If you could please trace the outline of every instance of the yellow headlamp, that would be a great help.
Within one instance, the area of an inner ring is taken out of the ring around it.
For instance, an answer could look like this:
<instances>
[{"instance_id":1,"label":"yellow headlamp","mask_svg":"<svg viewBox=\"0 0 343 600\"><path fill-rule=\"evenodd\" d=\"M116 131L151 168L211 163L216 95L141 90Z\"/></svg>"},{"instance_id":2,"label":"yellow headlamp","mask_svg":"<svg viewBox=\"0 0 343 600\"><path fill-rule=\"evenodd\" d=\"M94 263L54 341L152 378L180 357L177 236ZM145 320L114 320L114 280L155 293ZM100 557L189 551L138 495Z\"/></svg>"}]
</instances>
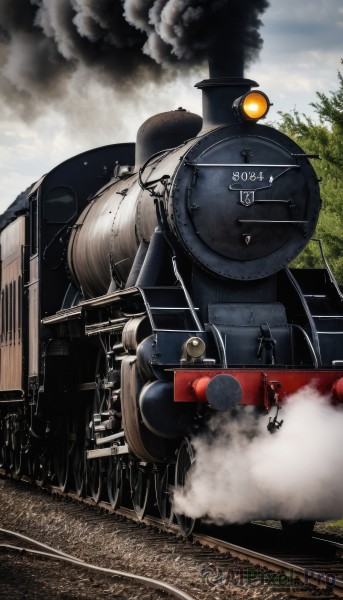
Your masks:
<instances>
[{"instance_id":1,"label":"yellow headlamp","mask_svg":"<svg viewBox=\"0 0 343 600\"><path fill-rule=\"evenodd\" d=\"M250 121L256 121L266 116L270 108L271 104L267 96L263 92L257 91L251 91L246 94L235 100L233 104L233 108L236 112L243 120Z\"/></svg>"}]
</instances>

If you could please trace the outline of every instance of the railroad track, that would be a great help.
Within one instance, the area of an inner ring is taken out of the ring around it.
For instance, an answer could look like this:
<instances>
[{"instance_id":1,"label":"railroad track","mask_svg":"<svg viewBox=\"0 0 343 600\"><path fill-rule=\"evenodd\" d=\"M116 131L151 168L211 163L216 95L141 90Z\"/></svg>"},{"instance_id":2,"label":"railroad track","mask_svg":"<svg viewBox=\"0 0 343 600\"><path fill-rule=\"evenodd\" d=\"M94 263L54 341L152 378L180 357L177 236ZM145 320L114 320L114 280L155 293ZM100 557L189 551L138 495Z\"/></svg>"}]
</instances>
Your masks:
<instances>
[{"instance_id":1,"label":"railroad track","mask_svg":"<svg viewBox=\"0 0 343 600\"><path fill-rule=\"evenodd\" d=\"M260 575L255 568L251 571L232 573L231 557L249 561L255 567L264 568L275 573L285 573L284 583L292 583L298 577L303 583L322 589L327 589L331 592L332 596L343 597L343 544L315 537L301 545L301 551L295 547L300 544L296 541L285 543L285 537L281 530L271 527L253 524L252 528L268 534L268 545L254 542L252 546L264 549L260 551L250 547L252 535L245 529L245 538L250 538L245 546L221 538L202 531L193 531L192 540L201 546L211 548L225 555L229 555L227 561L223 556L217 566L212 564L205 576L212 578L212 582L222 585L228 579L236 577L238 583L257 583ZM171 531L176 535L180 535L178 527L172 524L167 526L157 517L146 515L143 520L146 524L157 528L162 531ZM89 497L81 499L74 492L67 492L63 495L75 501L95 506L93 499ZM137 522L142 522L133 510L126 508L120 508L116 512L121 515ZM113 513L112 507L109 503L102 501L97 505L106 512ZM264 580L271 583L278 581L283 581L281 577L270 576L266 575ZM232 536L232 528L224 528L226 536ZM233 528L237 536L243 531L243 527ZM61 494L60 489L51 487L51 492ZM276 541L279 550L272 549Z\"/></svg>"},{"instance_id":2,"label":"railroad track","mask_svg":"<svg viewBox=\"0 0 343 600\"><path fill-rule=\"evenodd\" d=\"M309 592L305 598L318 597L326 598L343 597L343 544L316 537L300 546L292 541L286 542L283 532L275 528L258 525L252 525L236 528L213 528L205 524L191 535L194 546L194 553L201 564L201 576L208 584L210 588L232 584L240 587L261 585L265 584L280 589L292 589L291 597L304 597L304 590ZM96 505L91 497L81 498L74 492L64 492L53 486L46 486L44 490L53 495L79 503L113 514L113 510L110 503L102 501ZM147 525L165 532L171 532L180 537L177 525L165 526L160 518L153 516L146 516L143 521ZM126 508L119 508L115 513L137 523L142 521L133 510ZM317 592L311 597L311 591L317 588L324 590L319 597ZM31 479L23 477L22 482L32 483ZM303 582L303 586L299 587L299 580ZM239 541L243 536L243 542Z\"/></svg>"}]
</instances>

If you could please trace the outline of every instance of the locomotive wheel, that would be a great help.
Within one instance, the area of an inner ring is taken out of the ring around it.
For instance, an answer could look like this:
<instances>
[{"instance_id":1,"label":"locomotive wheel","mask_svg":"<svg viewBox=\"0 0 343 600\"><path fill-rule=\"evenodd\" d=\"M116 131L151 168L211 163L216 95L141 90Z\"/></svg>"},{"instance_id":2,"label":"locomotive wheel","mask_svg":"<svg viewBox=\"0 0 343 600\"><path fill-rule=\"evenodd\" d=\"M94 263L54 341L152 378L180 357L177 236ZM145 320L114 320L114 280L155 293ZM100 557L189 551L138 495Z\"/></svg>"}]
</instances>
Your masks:
<instances>
[{"instance_id":1,"label":"locomotive wheel","mask_svg":"<svg viewBox=\"0 0 343 600\"><path fill-rule=\"evenodd\" d=\"M190 470L194 464L195 460L195 454L189 439L185 437L180 446L178 453L175 470L175 486L180 489L184 488L188 478ZM175 514L180 531L184 537L188 537L192 532L196 523L196 519L192 518L180 513L175 513Z\"/></svg>"},{"instance_id":2,"label":"locomotive wheel","mask_svg":"<svg viewBox=\"0 0 343 600\"><path fill-rule=\"evenodd\" d=\"M18 450L13 451L12 465L12 472L14 476L16 479L20 479L21 476L23 472L23 460L22 453L21 449L16 449Z\"/></svg>"},{"instance_id":3,"label":"locomotive wheel","mask_svg":"<svg viewBox=\"0 0 343 600\"><path fill-rule=\"evenodd\" d=\"M9 457L9 453L8 448L6 444L6 436L5 429L3 423L1 423L0 428L0 468L7 469L8 467Z\"/></svg>"},{"instance_id":4,"label":"locomotive wheel","mask_svg":"<svg viewBox=\"0 0 343 600\"><path fill-rule=\"evenodd\" d=\"M36 481L36 485L40 487L44 487L48 482L50 478L50 472L51 474L50 466L50 462L46 454L41 456L35 456L32 463L32 478Z\"/></svg>"},{"instance_id":5,"label":"locomotive wheel","mask_svg":"<svg viewBox=\"0 0 343 600\"><path fill-rule=\"evenodd\" d=\"M11 436L11 448L10 452L11 458L11 463L12 473L15 478L19 479L22 475L23 461L23 456L21 438L21 432L13 432Z\"/></svg>"},{"instance_id":6,"label":"locomotive wheel","mask_svg":"<svg viewBox=\"0 0 343 600\"><path fill-rule=\"evenodd\" d=\"M86 486L87 488L86 474L85 455L84 444L76 443L73 454L72 460L72 464L74 483L76 494L81 498L86 495Z\"/></svg>"},{"instance_id":7,"label":"locomotive wheel","mask_svg":"<svg viewBox=\"0 0 343 600\"><path fill-rule=\"evenodd\" d=\"M143 519L147 512L151 507L152 503L151 502L151 473L147 466L136 463L132 463L130 466L130 475L131 495L133 508L139 519Z\"/></svg>"},{"instance_id":8,"label":"locomotive wheel","mask_svg":"<svg viewBox=\"0 0 343 600\"><path fill-rule=\"evenodd\" d=\"M162 469L155 472L155 490L158 509L162 520L165 526L171 525L174 516L172 500L172 494L171 489L174 483L175 475L175 465L169 464L162 468Z\"/></svg>"},{"instance_id":9,"label":"locomotive wheel","mask_svg":"<svg viewBox=\"0 0 343 600\"><path fill-rule=\"evenodd\" d=\"M107 370L107 362L103 347L98 352L95 371L95 389L93 403L88 414L88 423L86 415L86 431L85 446L86 450L90 450L100 446L95 446L94 414L98 414L102 412L105 402L104 392L101 386L101 379L106 376ZM104 488L104 473L106 472L105 461L101 459L86 460L87 481L90 493L95 503L97 503L102 499Z\"/></svg>"},{"instance_id":10,"label":"locomotive wheel","mask_svg":"<svg viewBox=\"0 0 343 600\"><path fill-rule=\"evenodd\" d=\"M8 465L8 451L5 445L3 444L1 444L0 449L0 468L7 469Z\"/></svg>"},{"instance_id":11,"label":"locomotive wheel","mask_svg":"<svg viewBox=\"0 0 343 600\"><path fill-rule=\"evenodd\" d=\"M65 492L68 486L69 472L69 426L63 418L58 422L55 434L55 438L53 446L53 462L54 470L57 480L57 484L61 491Z\"/></svg>"},{"instance_id":12,"label":"locomotive wheel","mask_svg":"<svg viewBox=\"0 0 343 600\"><path fill-rule=\"evenodd\" d=\"M111 457L108 461L107 476L107 490L109 501L114 511L119 508L121 504L123 487L123 465L121 460L115 457Z\"/></svg>"},{"instance_id":13,"label":"locomotive wheel","mask_svg":"<svg viewBox=\"0 0 343 600\"><path fill-rule=\"evenodd\" d=\"M26 456L26 473L29 478L34 479L34 454L32 448L33 447L30 447Z\"/></svg>"},{"instance_id":14,"label":"locomotive wheel","mask_svg":"<svg viewBox=\"0 0 343 600\"><path fill-rule=\"evenodd\" d=\"M102 459L93 459L87 461L87 477L90 493L95 503L99 503L103 496L103 487L104 489L103 474L104 472Z\"/></svg>"},{"instance_id":15,"label":"locomotive wheel","mask_svg":"<svg viewBox=\"0 0 343 600\"><path fill-rule=\"evenodd\" d=\"M103 486L104 488L103 475L104 471L102 461L101 459L94 459L88 460L85 456L86 468L86 479L89 492L95 503L99 502L103 495ZM85 447L85 451L88 450L94 449L95 445L94 443L93 420L93 414L97 412L97 405L98 395L96 390L95 398L93 404L93 408L90 408L86 413L86 426Z\"/></svg>"},{"instance_id":16,"label":"locomotive wheel","mask_svg":"<svg viewBox=\"0 0 343 600\"><path fill-rule=\"evenodd\" d=\"M74 483L74 487L77 494L80 498L85 497L87 489L86 463L85 458L85 438L84 429L79 426L76 418L73 423L73 430L75 437L75 441L71 458Z\"/></svg>"}]
</instances>

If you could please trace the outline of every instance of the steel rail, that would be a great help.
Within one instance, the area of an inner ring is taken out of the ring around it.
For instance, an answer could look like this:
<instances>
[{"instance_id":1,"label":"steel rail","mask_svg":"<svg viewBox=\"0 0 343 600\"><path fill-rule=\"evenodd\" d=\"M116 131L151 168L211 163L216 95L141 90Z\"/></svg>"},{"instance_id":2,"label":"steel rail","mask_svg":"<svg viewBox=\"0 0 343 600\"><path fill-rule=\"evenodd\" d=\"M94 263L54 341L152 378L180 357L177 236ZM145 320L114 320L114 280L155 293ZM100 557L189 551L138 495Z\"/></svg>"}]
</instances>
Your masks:
<instances>
[{"instance_id":1,"label":"steel rail","mask_svg":"<svg viewBox=\"0 0 343 600\"><path fill-rule=\"evenodd\" d=\"M266 568L273 571L283 571L295 574L304 582L312 585L318 588L325 588L328 586L327 579L327 574L315 570L308 567L303 567L296 564L296 562L290 562L268 555L243 547L202 534L193 534L192 538L200 543L209 547L214 548L223 553L229 553L234 557L247 560L253 564ZM337 596L343 598L343 580L335 578L330 587L330 591ZM318 538L322 542L325 540Z\"/></svg>"}]
</instances>

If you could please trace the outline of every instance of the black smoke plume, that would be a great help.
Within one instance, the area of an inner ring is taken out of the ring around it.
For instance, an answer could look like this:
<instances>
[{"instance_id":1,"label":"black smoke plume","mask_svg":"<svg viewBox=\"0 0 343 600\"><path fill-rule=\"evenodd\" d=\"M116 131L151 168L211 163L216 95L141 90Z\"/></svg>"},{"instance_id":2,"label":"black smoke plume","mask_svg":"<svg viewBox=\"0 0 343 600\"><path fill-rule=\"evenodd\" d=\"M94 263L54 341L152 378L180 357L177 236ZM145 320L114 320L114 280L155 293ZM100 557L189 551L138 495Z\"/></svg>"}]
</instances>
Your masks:
<instances>
[{"instance_id":1,"label":"black smoke plume","mask_svg":"<svg viewBox=\"0 0 343 600\"><path fill-rule=\"evenodd\" d=\"M8 101L25 104L41 103L63 94L64 85L79 68L91 68L90 77L103 77L115 85L117 91L132 93L132 86L148 81L157 81L164 76L171 77L172 70L182 70L202 64L209 55L218 55L220 67L215 70L215 74L222 76L235 74L232 66L236 60L247 63L258 54L262 41L259 33L260 17L269 4L268 0L17 0L0 0L0 84L2 95Z\"/></svg>"}]
</instances>

